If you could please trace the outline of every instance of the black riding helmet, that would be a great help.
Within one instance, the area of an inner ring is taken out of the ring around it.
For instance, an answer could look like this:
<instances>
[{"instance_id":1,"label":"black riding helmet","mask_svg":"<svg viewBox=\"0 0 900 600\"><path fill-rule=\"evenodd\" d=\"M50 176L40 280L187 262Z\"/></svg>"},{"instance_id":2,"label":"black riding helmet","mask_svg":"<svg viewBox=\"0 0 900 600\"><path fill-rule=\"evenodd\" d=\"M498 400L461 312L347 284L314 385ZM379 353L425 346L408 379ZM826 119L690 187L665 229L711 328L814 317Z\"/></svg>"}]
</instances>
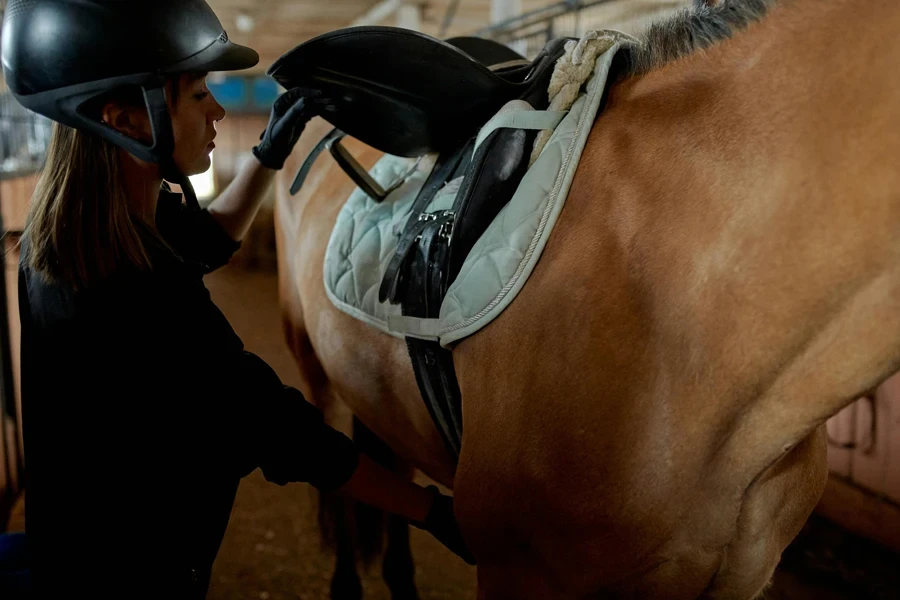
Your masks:
<instances>
[{"instance_id":1,"label":"black riding helmet","mask_svg":"<svg viewBox=\"0 0 900 600\"><path fill-rule=\"evenodd\" d=\"M245 70L259 62L257 51L231 42L216 15L204 0L10 0L5 13L0 38L3 74L14 97L26 108L71 127L92 132L123 148L136 157L160 165L164 178L182 186L190 205L197 207L196 197L187 177L178 171L173 161L174 140L164 87L167 76L190 72ZM147 146L82 113L81 109L92 99L121 87L131 85L141 86L148 111L153 134L153 146Z\"/></svg>"}]
</instances>

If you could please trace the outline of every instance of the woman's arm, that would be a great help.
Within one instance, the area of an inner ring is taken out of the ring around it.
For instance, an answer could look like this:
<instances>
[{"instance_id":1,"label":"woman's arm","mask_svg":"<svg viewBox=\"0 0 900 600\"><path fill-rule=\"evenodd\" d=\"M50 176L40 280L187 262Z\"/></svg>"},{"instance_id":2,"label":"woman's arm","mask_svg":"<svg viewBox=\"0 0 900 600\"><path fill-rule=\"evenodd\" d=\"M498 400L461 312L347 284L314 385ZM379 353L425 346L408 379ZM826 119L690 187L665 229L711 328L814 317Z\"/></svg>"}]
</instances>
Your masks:
<instances>
[{"instance_id":1,"label":"woman's arm","mask_svg":"<svg viewBox=\"0 0 900 600\"><path fill-rule=\"evenodd\" d=\"M475 559L467 547L454 515L452 497L441 494L436 486L422 487L382 467L364 454L360 454L357 467L350 478L339 490L358 501L404 517L414 526L429 532L439 541L469 564L475 565Z\"/></svg>"},{"instance_id":2,"label":"woman's arm","mask_svg":"<svg viewBox=\"0 0 900 600\"><path fill-rule=\"evenodd\" d=\"M349 481L339 490L359 501L379 508L387 512L403 516L411 521L424 522L434 501L432 494L424 488L395 474L381 466L363 453L359 458L359 464Z\"/></svg>"},{"instance_id":3,"label":"woman's arm","mask_svg":"<svg viewBox=\"0 0 900 600\"><path fill-rule=\"evenodd\" d=\"M248 160L236 177L208 206L209 213L223 228L228 235L235 241L241 241L249 229L274 178L276 171L265 167L255 158Z\"/></svg>"},{"instance_id":4,"label":"woman's arm","mask_svg":"<svg viewBox=\"0 0 900 600\"><path fill-rule=\"evenodd\" d=\"M267 128L263 133L259 144L251 149L256 160L250 160L222 194L209 205L208 210L235 241L240 241L247 232L274 177L275 172L281 169L312 115L299 89L293 89L281 95L274 103Z\"/></svg>"}]
</instances>

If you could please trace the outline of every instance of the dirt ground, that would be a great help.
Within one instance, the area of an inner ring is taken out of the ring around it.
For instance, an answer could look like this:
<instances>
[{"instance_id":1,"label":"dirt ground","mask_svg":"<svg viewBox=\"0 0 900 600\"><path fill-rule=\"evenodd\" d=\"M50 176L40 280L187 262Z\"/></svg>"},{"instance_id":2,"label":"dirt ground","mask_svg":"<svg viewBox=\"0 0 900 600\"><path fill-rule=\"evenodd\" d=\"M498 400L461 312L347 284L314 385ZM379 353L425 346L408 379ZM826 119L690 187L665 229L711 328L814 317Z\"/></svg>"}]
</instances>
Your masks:
<instances>
[{"instance_id":1,"label":"dirt ground","mask_svg":"<svg viewBox=\"0 0 900 600\"><path fill-rule=\"evenodd\" d=\"M319 547L314 504L310 501L312 488L302 483L282 487L267 483L257 470L241 482L231 520L214 569L208 600L328 600L334 557ZM772 586L763 597L773 600L900 600L900 556L852 535L815 514L795 541L786 551ZM225 268L207 277L207 287L248 348L268 362L288 385L297 382L296 370L283 340L277 304L277 287L275 273L231 267ZM412 528L411 545L416 567L416 580L421 600L458 600L475 598L475 571L425 533ZM380 564L376 564L361 574L365 600L390 600L388 589L380 578ZM21 502L10 524L10 531L23 531Z\"/></svg>"}]
</instances>

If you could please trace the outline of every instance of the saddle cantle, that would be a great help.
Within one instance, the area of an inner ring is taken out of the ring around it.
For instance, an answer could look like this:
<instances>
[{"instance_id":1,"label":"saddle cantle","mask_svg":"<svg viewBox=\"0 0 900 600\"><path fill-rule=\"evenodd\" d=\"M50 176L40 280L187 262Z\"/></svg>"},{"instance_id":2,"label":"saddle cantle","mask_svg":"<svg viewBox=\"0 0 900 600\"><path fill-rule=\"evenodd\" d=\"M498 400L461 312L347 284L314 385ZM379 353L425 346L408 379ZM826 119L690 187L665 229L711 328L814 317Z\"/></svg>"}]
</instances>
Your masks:
<instances>
[{"instance_id":1,"label":"saddle cantle","mask_svg":"<svg viewBox=\"0 0 900 600\"><path fill-rule=\"evenodd\" d=\"M460 49L471 57L495 72L508 72L514 68L529 65L531 61L522 56L504 44L489 39L472 36L460 36L446 39L446 42Z\"/></svg>"},{"instance_id":2,"label":"saddle cantle","mask_svg":"<svg viewBox=\"0 0 900 600\"><path fill-rule=\"evenodd\" d=\"M510 105L526 111L544 111L549 104L548 87L558 59L565 54L568 37L550 41L532 62L496 42L474 38L454 38L446 42L410 30L367 25L334 31L305 42L283 56L267 72L286 88L303 88L314 101L319 115L335 127L309 155L292 187L292 194L298 190L317 155L326 147L363 192L379 202L396 186L380 187L339 144L346 134L390 155L412 158L437 153L436 163L418 194L383 278L378 300L401 305L403 316L437 320L443 299L474 244L513 195L528 168L532 148L540 125L484 127ZM450 350L433 340L407 336L406 340L419 388L431 415L449 450L458 457L462 436L461 399ZM451 209L429 212L429 207L438 189L454 179L462 179Z\"/></svg>"}]
</instances>

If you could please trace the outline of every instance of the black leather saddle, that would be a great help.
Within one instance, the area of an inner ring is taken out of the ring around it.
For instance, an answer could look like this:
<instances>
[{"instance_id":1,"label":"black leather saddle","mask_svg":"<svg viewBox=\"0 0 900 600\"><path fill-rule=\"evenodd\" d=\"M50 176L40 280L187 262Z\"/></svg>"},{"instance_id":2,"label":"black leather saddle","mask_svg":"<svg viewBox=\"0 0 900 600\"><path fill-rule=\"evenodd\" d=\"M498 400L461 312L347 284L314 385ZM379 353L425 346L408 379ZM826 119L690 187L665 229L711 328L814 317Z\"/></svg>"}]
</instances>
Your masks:
<instances>
[{"instance_id":1,"label":"black leather saddle","mask_svg":"<svg viewBox=\"0 0 900 600\"><path fill-rule=\"evenodd\" d=\"M316 101L320 115L341 130L370 146L395 156L412 157L448 150L465 141L509 100L520 96L532 85L535 68L547 54L546 50L533 63L497 42L468 37L452 38L456 45L407 29L382 26L363 26L341 29L318 36L299 45L278 59L266 72L285 88L304 88ZM489 65L510 64L495 71Z\"/></svg>"},{"instance_id":2,"label":"black leather saddle","mask_svg":"<svg viewBox=\"0 0 900 600\"><path fill-rule=\"evenodd\" d=\"M501 128L492 131L472 154L478 132L503 105L514 99L524 100L537 110L545 110L549 103L547 91L556 62L565 52L566 37L551 41L532 62L503 45L479 38L463 37L443 41L409 30L387 27L357 27L335 31L305 42L279 59L268 72L286 88L303 87L315 101L317 114L336 127L309 154L290 191L298 191L318 154L327 147L346 173L375 201L383 200L393 188L382 189L339 143L346 134L389 154L413 158L437 152L437 160L418 194L382 281L378 300L401 305L403 315L427 319L439 317L442 301L474 244L513 195L525 173L537 130ZM450 350L433 340L408 336L406 340L420 392L449 450L458 457L462 437L461 397ZM428 211L431 201L443 184L462 177L453 205L449 210Z\"/></svg>"}]
</instances>

